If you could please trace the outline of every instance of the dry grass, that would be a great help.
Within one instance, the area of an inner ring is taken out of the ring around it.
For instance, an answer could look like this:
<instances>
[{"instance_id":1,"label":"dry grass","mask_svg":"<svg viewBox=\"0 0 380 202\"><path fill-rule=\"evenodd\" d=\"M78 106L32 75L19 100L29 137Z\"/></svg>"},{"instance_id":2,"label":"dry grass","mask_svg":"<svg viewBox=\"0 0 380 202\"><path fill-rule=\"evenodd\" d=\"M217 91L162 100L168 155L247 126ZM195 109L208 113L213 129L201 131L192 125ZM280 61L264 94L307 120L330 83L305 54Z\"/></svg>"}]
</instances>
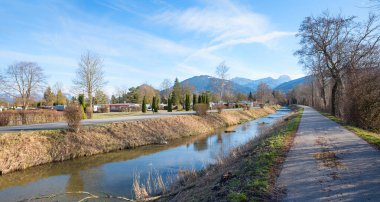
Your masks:
<instances>
[{"instance_id":1,"label":"dry grass","mask_svg":"<svg viewBox=\"0 0 380 202\"><path fill-rule=\"evenodd\" d=\"M246 111L225 111L220 114L212 113L202 117L193 115L185 116L177 116L126 122L114 123L105 125L88 127L83 128L79 133L68 132L56 130L54 131L41 131L0 134L0 173L3 174L22 169L51 162L60 161L103 153L123 149L132 148L144 145L153 144L159 144L163 142L179 138L210 133L218 128L237 124L275 112L274 108L265 108Z\"/></svg>"},{"instance_id":2,"label":"dry grass","mask_svg":"<svg viewBox=\"0 0 380 202\"><path fill-rule=\"evenodd\" d=\"M157 201L271 201L276 200L278 190L275 189L275 180L280 170L286 154L290 147L300 120L300 114L296 116L288 117L271 126L265 126L257 137L248 143L235 149L226 158L222 158L215 164L199 172L195 173L190 172L190 177L186 178L182 178L173 185L168 193L160 197Z\"/></svg>"}]
</instances>

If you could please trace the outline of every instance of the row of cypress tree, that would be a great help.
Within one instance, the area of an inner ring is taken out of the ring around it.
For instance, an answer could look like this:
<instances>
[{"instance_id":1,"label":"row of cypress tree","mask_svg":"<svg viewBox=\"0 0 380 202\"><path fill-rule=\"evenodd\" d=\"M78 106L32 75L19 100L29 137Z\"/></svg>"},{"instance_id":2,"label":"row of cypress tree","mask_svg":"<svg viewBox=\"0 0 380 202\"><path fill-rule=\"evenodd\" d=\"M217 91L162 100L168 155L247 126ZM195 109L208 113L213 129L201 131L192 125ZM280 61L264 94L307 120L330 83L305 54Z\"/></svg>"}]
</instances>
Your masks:
<instances>
[{"instance_id":1,"label":"row of cypress tree","mask_svg":"<svg viewBox=\"0 0 380 202\"><path fill-rule=\"evenodd\" d=\"M203 93L199 95L193 94L193 101L192 99L193 106L193 111L194 109L195 104L201 103L208 104L209 104L209 96L207 93ZM172 112L173 108L173 104L176 98L174 93L172 93L170 97L169 95L168 102L167 111L170 112ZM154 112L158 112L159 106L159 97L158 99L155 95L153 98L153 100L151 105L152 107L152 111ZM191 99L189 94L186 94L185 99L185 109L186 111L190 111L191 107ZM146 113L147 110L146 105L146 98L144 95L142 103L142 112L145 113Z\"/></svg>"}]
</instances>

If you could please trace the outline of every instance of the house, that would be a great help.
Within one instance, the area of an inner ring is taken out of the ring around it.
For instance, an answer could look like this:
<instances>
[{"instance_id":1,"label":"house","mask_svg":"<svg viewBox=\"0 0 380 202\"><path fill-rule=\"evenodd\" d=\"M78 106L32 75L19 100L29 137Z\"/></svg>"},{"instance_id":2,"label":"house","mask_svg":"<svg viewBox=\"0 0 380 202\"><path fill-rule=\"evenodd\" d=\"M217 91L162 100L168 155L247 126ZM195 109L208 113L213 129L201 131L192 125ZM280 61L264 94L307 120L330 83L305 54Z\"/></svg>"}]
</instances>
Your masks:
<instances>
[{"instance_id":1,"label":"house","mask_svg":"<svg viewBox=\"0 0 380 202\"><path fill-rule=\"evenodd\" d=\"M111 112L127 112L138 111L140 110L140 106L139 104L129 103L121 103L117 104L108 104L102 105L109 108Z\"/></svg>"}]
</instances>

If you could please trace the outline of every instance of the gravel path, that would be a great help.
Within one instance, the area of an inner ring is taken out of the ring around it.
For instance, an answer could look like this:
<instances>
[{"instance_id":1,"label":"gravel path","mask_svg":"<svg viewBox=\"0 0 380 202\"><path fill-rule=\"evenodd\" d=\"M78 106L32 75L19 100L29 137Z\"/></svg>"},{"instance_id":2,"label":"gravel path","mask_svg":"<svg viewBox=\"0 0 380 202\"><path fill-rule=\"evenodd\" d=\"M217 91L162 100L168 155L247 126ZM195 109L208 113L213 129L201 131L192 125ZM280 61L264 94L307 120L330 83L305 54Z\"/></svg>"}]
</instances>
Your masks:
<instances>
[{"instance_id":1,"label":"gravel path","mask_svg":"<svg viewBox=\"0 0 380 202\"><path fill-rule=\"evenodd\" d=\"M285 194L282 198L282 201L380 201L380 152L359 137L325 117L310 107L304 107L305 109L294 143L286 159L279 177L277 181L277 187L283 190Z\"/></svg>"}]
</instances>

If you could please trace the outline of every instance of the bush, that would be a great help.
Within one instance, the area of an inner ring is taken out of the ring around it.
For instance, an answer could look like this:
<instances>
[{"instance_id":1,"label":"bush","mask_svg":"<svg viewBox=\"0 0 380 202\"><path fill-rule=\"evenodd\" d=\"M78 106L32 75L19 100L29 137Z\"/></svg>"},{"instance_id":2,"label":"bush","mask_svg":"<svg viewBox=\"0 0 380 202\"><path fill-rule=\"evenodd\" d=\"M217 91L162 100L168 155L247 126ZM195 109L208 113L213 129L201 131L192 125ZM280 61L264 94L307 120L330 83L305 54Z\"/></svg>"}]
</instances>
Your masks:
<instances>
[{"instance_id":1,"label":"bush","mask_svg":"<svg viewBox=\"0 0 380 202\"><path fill-rule=\"evenodd\" d=\"M99 113L109 113L110 112L110 108L105 106L103 107L101 107L98 109Z\"/></svg>"},{"instance_id":2,"label":"bush","mask_svg":"<svg viewBox=\"0 0 380 202\"><path fill-rule=\"evenodd\" d=\"M6 111L0 112L0 125L3 126L19 125L32 124L42 123L55 122L64 120L63 112L59 112L54 110L22 110L18 111L14 110L8 110Z\"/></svg>"},{"instance_id":3,"label":"bush","mask_svg":"<svg viewBox=\"0 0 380 202\"><path fill-rule=\"evenodd\" d=\"M0 126L5 126L9 125L10 121L10 118L7 113L3 112L0 112Z\"/></svg>"},{"instance_id":4,"label":"bush","mask_svg":"<svg viewBox=\"0 0 380 202\"><path fill-rule=\"evenodd\" d=\"M203 103L201 104L196 104L194 107L197 115L202 116L207 114L208 106L208 104L203 104Z\"/></svg>"},{"instance_id":5,"label":"bush","mask_svg":"<svg viewBox=\"0 0 380 202\"><path fill-rule=\"evenodd\" d=\"M224 107L224 104L220 103L222 104L217 104L216 107L217 111L219 114L223 111Z\"/></svg>"},{"instance_id":6,"label":"bush","mask_svg":"<svg viewBox=\"0 0 380 202\"><path fill-rule=\"evenodd\" d=\"M79 105L75 103L72 103L68 105L64 114L68 125L68 129L73 132L79 132L80 126L80 121L82 120L84 112L83 111L83 106Z\"/></svg>"}]
</instances>

